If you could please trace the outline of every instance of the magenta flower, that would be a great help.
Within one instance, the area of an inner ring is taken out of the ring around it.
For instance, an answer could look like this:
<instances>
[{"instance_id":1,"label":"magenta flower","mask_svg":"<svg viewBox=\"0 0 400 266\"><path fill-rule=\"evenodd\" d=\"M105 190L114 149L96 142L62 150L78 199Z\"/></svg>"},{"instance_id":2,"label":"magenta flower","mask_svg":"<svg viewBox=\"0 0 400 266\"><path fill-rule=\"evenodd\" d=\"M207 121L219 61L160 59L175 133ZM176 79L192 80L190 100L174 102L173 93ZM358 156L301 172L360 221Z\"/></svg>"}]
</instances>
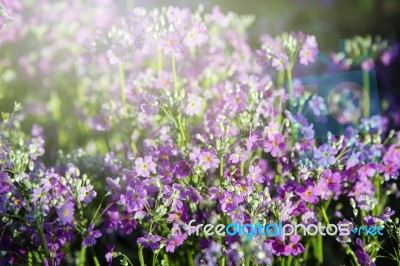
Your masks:
<instances>
[{"instance_id":1,"label":"magenta flower","mask_svg":"<svg viewBox=\"0 0 400 266\"><path fill-rule=\"evenodd\" d=\"M294 235L290 236L290 242L286 247L286 254L290 254L294 256L296 256L304 252L305 249L304 249L303 245L299 242L300 238L300 236L298 235Z\"/></svg>"},{"instance_id":2,"label":"magenta flower","mask_svg":"<svg viewBox=\"0 0 400 266\"><path fill-rule=\"evenodd\" d=\"M145 156L144 159L140 157L135 160L135 168L137 175L144 177L149 177L151 172L154 173L155 173L156 169L156 165L153 161L151 156Z\"/></svg>"},{"instance_id":3,"label":"magenta flower","mask_svg":"<svg viewBox=\"0 0 400 266\"><path fill-rule=\"evenodd\" d=\"M220 201L221 210L225 212L231 212L235 210L242 201L243 203L243 197L239 196L240 195L235 195L231 192L224 192Z\"/></svg>"},{"instance_id":4,"label":"magenta flower","mask_svg":"<svg viewBox=\"0 0 400 266\"><path fill-rule=\"evenodd\" d=\"M71 202L65 202L57 212L60 219L63 225L70 224L72 223L74 214L74 204Z\"/></svg>"},{"instance_id":5,"label":"magenta flower","mask_svg":"<svg viewBox=\"0 0 400 266\"><path fill-rule=\"evenodd\" d=\"M270 152L273 157L277 157L281 155L286 149L286 144L285 144L283 135L279 134L275 134L271 139L267 138L264 144L264 148L265 152Z\"/></svg>"}]
</instances>

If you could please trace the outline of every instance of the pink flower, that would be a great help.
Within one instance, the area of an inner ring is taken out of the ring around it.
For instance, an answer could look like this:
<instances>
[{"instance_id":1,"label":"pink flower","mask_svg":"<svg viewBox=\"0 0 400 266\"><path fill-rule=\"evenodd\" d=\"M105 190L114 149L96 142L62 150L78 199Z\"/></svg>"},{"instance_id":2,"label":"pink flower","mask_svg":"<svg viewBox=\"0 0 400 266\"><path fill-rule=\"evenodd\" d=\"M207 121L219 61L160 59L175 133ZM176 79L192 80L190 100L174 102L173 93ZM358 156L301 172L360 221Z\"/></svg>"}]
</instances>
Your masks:
<instances>
[{"instance_id":1,"label":"pink flower","mask_svg":"<svg viewBox=\"0 0 400 266\"><path fill-rule=\"evenodd\" d=\"M266 152L270 152L273 157L277 157L282 153L284 152L286 148L286 144L284 142L284 137L280 134L275 134L272 139L267 139L265 143L264 144L264 149Z\"/></svg>"},{"instance_id":2,"label":"pink flower","mask_svg":"<svg viewBox=\"0 0 400 266\"><path fill-rule=\"evenodd\" d=\"M166 56L167 55L173 54L175 53L179 53L180 51L181 44L180 43L180 39L177 33L168 33L164 35L164 36L160 41L160 45Z\"/></svg>"},{"instance_id":3,"label":"pink flower","mask_svg":"<svg viewBox=\"0 0 400 266\"><path fill-rule=\"evenodd\" d=\"M208 41L208 37L206 33L207 29L205 24L204 23L200 23L200 24L193 26L193 27L187 34L184 40L185 44L189 47L192 48L196 46L199 46L207 42Z\"/></svg>"},{"instance_id":4,"label":"pink flower","mask_svg":"<svg viewBox=\"0 0 400 266\"><path fill-rule=\"evenodd\" d=\"M249 174L247 176L250 182L254 182L259 184L263 182L263 175L261 175L261 168L258 166L251 166L249 170Z\"/></svg>"},{"instance_id":5,"label":"pink flower","mask_svg":"<svg viewBox=\"0 0 400 266\"><path fill-rule=\"evenodd\" d=\"M199 158L200 164L204 165L205 169L207 170L211 168L217 168L219 165L220 160L217 157L217 156L210 152L206 151L201 153Z\"/></svg>"}]
</instances>

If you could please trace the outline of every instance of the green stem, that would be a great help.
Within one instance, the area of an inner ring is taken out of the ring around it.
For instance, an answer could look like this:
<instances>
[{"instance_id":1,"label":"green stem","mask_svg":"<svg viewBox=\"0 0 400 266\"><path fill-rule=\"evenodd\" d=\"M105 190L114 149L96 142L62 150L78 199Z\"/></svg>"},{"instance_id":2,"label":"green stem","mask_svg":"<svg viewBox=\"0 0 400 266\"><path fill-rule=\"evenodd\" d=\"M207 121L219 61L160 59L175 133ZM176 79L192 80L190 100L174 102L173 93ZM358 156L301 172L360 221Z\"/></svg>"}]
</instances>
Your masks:
<instances>
[{"instance_id":1,"label":"green stem","mask_svg":"<svg viewBox=\"0 0 400 266\"><path fill-rule=\"evenodd\" d=\"M141 246L139 246L139 250L138 254L140 263L141 266L145 266L143 254L143 247Z\"/></svg>"},{"instance_id":2,"label":"green stem","mask_svg":"<svg viewBox=\"0 0 400 266\"><path fill-rule=\"evenodd\" d=\"M294 97L293 93L292 76L292 69L289 67L287 70L287 79L288 87L289 101L291 105L292 105Z\"/></svg>"},{"instance_id":3,"label":"green stem","mask_svg":"<svg viewBox=\"0 0 400 266\"><path fill-rule=\"evenodd\" d=\"M182 121L182 114L179 114L178 117L178 127L181 137L182 146L185 146L186 144L186 136Z\"/></svg>"},{"instance_id":4,"label":"green stem","mask_svg":"<svg viewBox=\"0 0 400 266\"><path fill-rule=\"evenodd\" d=\"M123 106L125 106L126 102L126 89L124 73L123 67L122 63L119 63L119 71L121 86L121 101Z\"/></svg>"},{"instance_id":5,"label":"green stem","mask_svg":"<svg viewBox=\"0 0 400 266\"><path fill-rule=\"evenodd\" d=\"M95 251L93 247L94 246L91 246L91 250L93 254L93 259L95 266L100 266L100 264Z\"/></svg>"},{"instance_id":6,"label":"green stem","mask_svg":"<svg viewBox=\"0 0 400 266\"><path fill-rule=\"evenodd\" d=\"M221 266L225 266L226 264L226 259L224 255L221 259Z\"/></svg>"},{"instance_id":7,"label":"green stem","mask_svg":"<svg viewBox=\"0 0 400 266\"><path fill-rule=\"evenodd\" d=\"M33 260L32 253L30 250L28 253L28 266L32 266L33 264Z\"/></svg>"},{"instance_id":8,"label":"green stem","mask_svg":"<svg viewBox=\"0 0 400 266\"><path fill-rule=\"evenodd\" d=\"M162 57L161 50L159 49L157 49L157 71L158 73L162 71Z\"/></svg>"},{"instance_id":9,"label":"green stem","mask_svg":"<svg viewBox=\"0 0 400 266\"><path fill-rule=\"evenodd\" d=\"M243 160L240 164L240 170L242 177L244 175L244 171L245 163Z\"/></svg>"},{"instance_id":10,"label":"green stem","mask_svg":"<svg viewBox=\"0 0 400 266\"><path fill-rule=\"evenodd\" d=\"M39 235L44 251L45 255L44 253L46 259L48 263L48 265L51 265L51 258L50 253L45 237L42 224L40 225L38 229Z\"/></svg>"},{"instance_id":11,"label":"green stem","mask_svg":"<svg viewBox=\"0 0 400 266\"><path fill-rule=\"evenodd\" d=\"M364 90L363 105L363 117L369 117L370 109L370 85L369 72L367 71L363 71L363 86Z\"/></svg>"},{"instance_id":12,"label":"green stem","mask_svg":"<svg viewBox=\"0 0 400 266\"><path fill-rule=\"evenodd\" d=\"M250 257L248 254L245 259L245 266L249 266L250 264Z\"/></svg>"},{"instance_id":13,"label":"green stem","mask_svg":"<svg viewBox=\"0 0 400 266\"><path fill-rule=\"evenodd\" d=\"M318 259L319 265L323 265L323 241L321 233L320 235L319 233L317 239L318 243Z\"/></svg>"},{"instance_id":14,"label":"green stem","mask_svg":"<svg viewBox=\"0 0 400 266\"><path fill-rule=\"evenodd\" d=\"M220 174L221 180L223 180L224 174L224 156L221 156L220 161Z\"/></svg>"},{"instance_id":15,"label":"green stem","mask_svg":"<svg viewBox=\"0 0 400 266\"><path fill-rule=\"evenodd\" d=\"M284 84L285 72L283 71L279 71L278 74L277 85L278 87L282 87Z\"/></svg>"},{"instance_id":16,"label":"green stem","mask_svg":"<svg viewBox=\"0 0 400 266\"><path fill-rule=\"evenodd\" d=\"M81 247L79 261L79 265L81 266L85 266L86 264L86 247L82 245Z\"/></svg>"},{"instance_id":17,"label":"green stem","mask_svg":"<svg viewBox=\"0 0 400 266\"><path fill-rule=\"evenodd\" d=\"M173 74L174 92L174 96L177 97L178 95L177 77L176 70L175 59L174 54L172 54L171 59L172 68Z\"/></svg>"},{"instance_id":18,"label":"green stem","mask_svg":"<svg viewBox=\"0 0 400 266\"><path fill-rule=\"evenodd\" d=\"M322 207L321 210L322 215L327 225L329 225L329 219L326 212L324 207Z\"/></svg>"}]
</instances>

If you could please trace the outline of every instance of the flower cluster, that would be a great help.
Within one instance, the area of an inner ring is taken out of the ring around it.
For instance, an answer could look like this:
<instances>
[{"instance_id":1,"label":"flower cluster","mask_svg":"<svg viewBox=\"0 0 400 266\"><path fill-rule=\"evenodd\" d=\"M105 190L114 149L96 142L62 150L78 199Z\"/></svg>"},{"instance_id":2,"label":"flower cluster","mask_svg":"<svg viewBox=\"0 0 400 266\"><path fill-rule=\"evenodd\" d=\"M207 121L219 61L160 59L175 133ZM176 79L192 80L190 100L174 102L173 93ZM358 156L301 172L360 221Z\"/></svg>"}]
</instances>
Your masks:
<instances>
[{"instance_id":1,"label":"flower cluster","mask_svg":"<svg viewBox=\"0 0 400 266\"><path fill-rule=\"evenodd\" d=\"M386 116L364 116L360 125L349 125L345 134L337 136L329 132L324 140L316 138L315 121L308 120L307 112L320 119L330 113L325 98L293 91L292 75L298 74L298 69L317 61L318 46L316 37L302 33L285 33L275 37L262 35L260 49L252 50L246 32L254 17L225 14L216 6L209 14L201 7L195 10L173 7L150 10L134 7L122 20L107 16L116 10L111 1L104 1L86 17L76 11L84 9L89 3L76 1L64 12L66 3L61 1L53 6L52 16L41 18L20 10L20 15L32 19L31 25L9 27L0 44L30 38L29 31L35 33L36 41L49 43L38 53L15 58L26 72L26 78L37 78L35 71L41 69L49 101L44 111L58 124L59 136L55 137L35 123L29 135L24 133L22 125L31 112L16 103L14 112L2 114L0 140L0 264L32 264L60 265L74 262L79 264L107 262L111 264L118 257L123 265L152 263L158 265L289 265L305 260L324 265L323 236L255 237L249 242L239 236L225 237L187 234L187 224L193 219L200 224L262 221L266 223L328 224L334 222L347 225L351 228L363 225L378 225L385 228L397 242L400 236L391 233L400 228L386 199L399 197L396 181L400 170L400 134L388 126L380 127L382 121L390 121ZM361 265L373 265L381 253L379 236L357 239L339 236L335 239L343 246L343 256ZM63 92L51 87L63 86L54 82L53 63L76 79L72 119L62 119L59 108ZM359 66L364 70L371 70L379 57L387 66L395 55L392 51L362 38L356 40L364 47L371 47L377 55ZM45 146L52 137L65 144L69 153L52 153L52 147ZM130 241L128 253L118 251L125 249L118 239ZM112 243L100 257L98 246ZM41 26L51 24L46 30L46 38L40 31ZM64 60L55 64L58 52ZM354 44L347 55L350 59L355 48ZM400 261L397 252L392 259ZM90 246L91 256L85 254ZM68 46L68 55L62 54Z\"/></svg>"}]
</instances>

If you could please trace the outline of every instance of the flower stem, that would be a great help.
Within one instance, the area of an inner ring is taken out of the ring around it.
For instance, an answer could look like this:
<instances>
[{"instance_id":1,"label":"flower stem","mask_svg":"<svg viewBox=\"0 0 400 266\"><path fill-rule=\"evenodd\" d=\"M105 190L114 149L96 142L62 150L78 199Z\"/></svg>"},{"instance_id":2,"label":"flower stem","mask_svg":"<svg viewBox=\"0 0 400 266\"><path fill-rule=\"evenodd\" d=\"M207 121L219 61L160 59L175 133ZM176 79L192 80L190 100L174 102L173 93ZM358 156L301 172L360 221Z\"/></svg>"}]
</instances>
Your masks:
<instances>
[{"instance_id":1,"label":"flower stem","mask_svg":"<svg viewBox=\"0 0 400 266\"><path fill-rule=\"evenodd\" d=\"M288 87L289 101L290 105L292 105L294 96L293 93L292 76L292 69L289 67L287 70L287 79Z\"/></svg>"},{"instance_id":2,"label":"flower stem","mask_svg":"<svg viewBox=\"0 0 400 266\"><path fill-rule=\"evenodd\" d=\"M278 74L277 85L278 87L282 87L284 84L285 72L283 71L279 71Z\"/></svg>"},{"instance_id":3,"label":"flower stem","mask_svg":"<svg viewBox=\"0 0 400 266\"><path fill-rule=\"evenodd\" d=\"M224 174L224 156L221 156L220 161L220 174L221 180L223 180Z\"/></svg>"},{"instance_id":4,"label":"flower stem","mask_svg":"<svg viewBox=\"0 0 400 266\"><path fill-rule=\"evenodd\" d=\"M40 225L38 229L40 239L44 250L44 254L46 259L48 263L48 265L51 265L51 259L49 250L45 237L42 224Z\"/></svg>"},{"instance_id":5,"label":"flower stem","mask_svg":"<svg viewBox=\"0 0 400 266\"><path fill-rule=\"evenodd\" d=\"M179 114L178 117L178 126L181 137L182 146L185 146L186 144L186 137L185 132L182 121L182 114Z\"/></svg>"},{"instance_id":6,"label":"flower stem","mask_svg":"<svg viewBox=\"0 0 400 266\"><path fill-rule=\"evenodd\" d=\"M125 106L126 102L126 89L124 73L123 67L122 63L119 63L119 71L121 86L121 101L123 106Z\"/></svg>"},{"instance_id":7,"label":"flower stem","mask_svg":"<svg viewBox=\"0 0 400 266\"><path fill-rule=\"evenodd\" d=\"M158 73L162 71L162 54L160 49L157 49L157 71Z\"/></svg>"},{"instance_id":8,"label":"flower stem","mask_svg":"<svg viewBox=\"0 0 400 266\"><path fill-rule=\"evenodd\" d=\"M86 264L86 250L85 246L82 245L81 247L79 261L79 265L81 266L85 266Z\"/></svg>"},{"instance_id":9,"label":"flower stem","mask_svg":"<svg viewBox=\"0 0 400 266\"><path fill-rule=\"evenodd\" d=\"M370 109L370 85L369 72L367 71L363 71L363 86L364 90L363 101L363 117L369 117Z\"/></svg>"},{"instance_id":10,"label":"flower stem","mask_svg":"<svg viewBox=\"0 0 400 266\"><path fill-rule=\"evenodd\" d=\"M143 247L141 246L139 246L139 250L138 254L140 263L141 266L145 266L143 254Z\"/></svg>"},{"instance_id":11,"label":"flower stem","mask_svg":"<svg viewBox=\"0 0 400 266\"><path fill-rule=\"evenodd\" d=\"M98 259L96 255L96 253L93 247L92 245L91 250L93 254L93 259L95 266L100 266L99 260Z\"/></svg>"},{"instance_id":12,"label":"flower stem","mask_svg":"<svg viewBox=\"0 0 400 266\"><path fill-rule=\"evenodd\" d=\"M175 58L174 54L172 54L171 59L172 68L173 74L174 92L174 96L177 97L178 95L177 77L176 71Z\"/></svg>"}]
</instances>

